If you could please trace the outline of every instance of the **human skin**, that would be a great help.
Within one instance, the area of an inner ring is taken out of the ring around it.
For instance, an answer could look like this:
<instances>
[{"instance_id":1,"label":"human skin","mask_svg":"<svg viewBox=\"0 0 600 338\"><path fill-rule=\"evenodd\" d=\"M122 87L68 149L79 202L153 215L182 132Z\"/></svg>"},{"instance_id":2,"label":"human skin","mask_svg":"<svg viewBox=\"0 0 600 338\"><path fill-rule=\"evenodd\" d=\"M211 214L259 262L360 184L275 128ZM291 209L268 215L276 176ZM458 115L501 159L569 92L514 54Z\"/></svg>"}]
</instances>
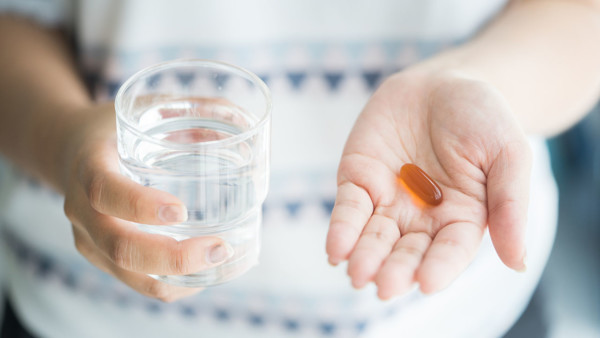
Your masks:
<instances>
[{"instance_id":1,"label":"human skin","mask_svg":"<svg viewBox=\"0 0 600 338\"><path fill-rule=\"evenodd\" d=\"M375 281L383 300L403 293L416 281L424 292L434 292L447 286L471 262L487 224L500 258L511 268L523 269L524 246L523 241L531 157L525 141L524 131L544 134L557 133L579 120L597 97L600 80L600 18L598 1L551 1L531 0L515 2L473 41L392 76L377 90L357 121L347 142L339 169L339 187L327 242L327 252L332 265L349 259L349 274L356 288ZM219 238L198 238L180 242L139 232L128 221L155 224L173 224L185 219L185 207L172 195L135 184L118 173L113 106L94 104L76 71L70 52L61 35L18 19L0 18L0 143L0 153L65 196L65 211L72 223L76 248L91 262L143 294L169 302L199 291L170 286L146 277L146 273L183 274L215 265L230 253ZM445 201L437 208L420 209L411 204L394 180L404 162L415 162L441 185Z\"/></svg>"},{"instance_id":2,"label":"human skin","mask_svg":"<svg viewBox=\"0 0 600 338\"><path fill-rule=\"evenodd\" d=\"M531 154L524 132L546 135L558 133L578 121L597 99L600 86L600 12L597 1L520 1L513 3L492 23L471 42L412 67L387 79L374 94L359 117L348 139L339 165L336 203L333 209L326 247L330 263L334 265L346 260L353 287L360 288L372 281L377 285L379 298L386 299L403 294L417 284L424 293L436 292L448 286L473 260L487 226L497 254L507 266L518 271L526 271L526 251L524 240L529 193ZM445 198L439 206L422 206L410 199L410 193L397 181L401 167L407 163L417 164L441 186Z\"/></svg>"},{"instance_id":3,"label":"human skin","mask_svg":"<svg viewBox=\"0 0 600 338\"><path fill-rule=\"evenodd\" d=\"M142 294L168 302L196 293L201 289L171 286L150 278L145 274L186 274L214 266L231 256L231 248L218 237L193 238L179 242L167 237L140 232L128 221L149 224L174 224L185 220L187 214L184 205L175 197L167 193L136 184L119 173L115 128L115 116L112 104L96 104L92 102L75 69L74 62L60 33L45 30L21 19L4 17L0 19L0 46L7 46L0 55L0 66L3 74L0 78L0 149L3 154L65 196L64 210L71 223L77 250L98 268L114 276Z\"/></svg>"}]
</instances>

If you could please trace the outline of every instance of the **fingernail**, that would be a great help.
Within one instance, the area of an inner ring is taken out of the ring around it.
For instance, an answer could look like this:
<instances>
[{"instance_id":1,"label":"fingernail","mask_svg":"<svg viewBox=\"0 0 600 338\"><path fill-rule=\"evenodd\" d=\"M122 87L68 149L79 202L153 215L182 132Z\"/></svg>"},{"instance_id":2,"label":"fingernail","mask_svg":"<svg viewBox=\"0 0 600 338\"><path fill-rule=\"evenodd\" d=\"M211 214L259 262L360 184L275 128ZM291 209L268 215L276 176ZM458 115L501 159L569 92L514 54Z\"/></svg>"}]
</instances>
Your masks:
<instances>
[{"instance_id":1,"label":"fingernail","mask_svg":"<svg viewBox=\"0 0 600 338\"><path fill-rule=\"evenodd\" d=\"M233 248L229 244L224 242L224 243L219 244L208 249L208 252L206 256L206 259L209 264L217 264L223 262L232 256L234 252Z\"/></svg>"},{"instance_id":2,"label":"fingernail","mask_svg":"<svg viewBox=\"0 0 600 338\"><path fill-rule=\"evenodd\" d=\"M160 207L158 212L158 216L161 221L170 223L177 222L183 222L187 220L187 211L185 207L181 205L165 205Z\"/></svg>"}]
</instances>

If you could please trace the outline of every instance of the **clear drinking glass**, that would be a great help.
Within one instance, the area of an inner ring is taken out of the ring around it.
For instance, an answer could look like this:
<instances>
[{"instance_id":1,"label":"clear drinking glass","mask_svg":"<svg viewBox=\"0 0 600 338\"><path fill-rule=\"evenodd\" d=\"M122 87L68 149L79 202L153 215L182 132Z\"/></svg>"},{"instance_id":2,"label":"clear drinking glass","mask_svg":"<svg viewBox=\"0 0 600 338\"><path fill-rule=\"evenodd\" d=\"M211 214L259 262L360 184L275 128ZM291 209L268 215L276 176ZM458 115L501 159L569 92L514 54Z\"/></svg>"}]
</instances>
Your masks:
<instances>
[{"instance_id":1,"label":"clear drinking glass","mask_svg":"<svg viewBox=\"0 0 600 338\"><path fill-rule=\"evenodd\" d=\"M269 169L271 102L270 92L262 80L247 70L221 62L205 60L177 60L156 65L140 71L125 82L118 92L115 103L117 119L118 149L122 173L140 184L168 192L176 196L188 207L188 219L185 223L171 226L138 225L143 231L168 236L180 240L201 236L219 236L232 246L234 255L220 266L187 275L151 276L170 284L193 287L215 285L238 277L257 263L260 246L260 236L262 205L268 191Z\"/></svg>"}]
</instances>

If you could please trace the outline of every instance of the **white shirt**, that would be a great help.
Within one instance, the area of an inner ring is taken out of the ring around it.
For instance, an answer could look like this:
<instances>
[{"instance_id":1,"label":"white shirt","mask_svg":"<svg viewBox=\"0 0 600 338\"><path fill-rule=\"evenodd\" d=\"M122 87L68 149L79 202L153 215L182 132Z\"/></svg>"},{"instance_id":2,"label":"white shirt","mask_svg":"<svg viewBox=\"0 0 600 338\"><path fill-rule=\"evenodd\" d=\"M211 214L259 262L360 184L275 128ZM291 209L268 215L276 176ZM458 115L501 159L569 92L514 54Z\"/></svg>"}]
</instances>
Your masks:
<instances>
[{"instance_id":1,"label":"white shirt","mask_svg":"<svg viewBox=\"0 0 600 338\"><path fill-rule=\"evenodd\" d=\"M372 286L358 292L352 289L344 267L331 268L326 262L324 244L330 208L335 194L335 171L347 134L373 89L383 77L470 36L502 7L504 1L455 0L401 1L310 1L294 2L268 1L81 1L74 5L68 1L56 1L42 12L26 5L37 1L3 1L0 8L25 13L48 25L65 24L76 34L83 73L98 100L107 100L128 76L143 67L168 59L188 57L217 59L244 66L265 79L274 97L271 191L266 203L261 264L239 279L177 303L167 305L140 296L86 262L74 249L69 223L62 212L62 198L3 164L5 178L0 183L0 214L8 244L2 247L8 273L7 286L18 313L31 330L44 337L151 337L174 336L239 337L331 336L408 337L443 335L447 337L491 337L501 335L518 318L537 283L551 247L556 221L556 192L542 140L532 140L535 156L528 243L529 271L522 275L503 267L486 235L479 255L468 270L443 293L426 297L416 291L392 303L377 300Z\"/></svg>"}]
</instances>

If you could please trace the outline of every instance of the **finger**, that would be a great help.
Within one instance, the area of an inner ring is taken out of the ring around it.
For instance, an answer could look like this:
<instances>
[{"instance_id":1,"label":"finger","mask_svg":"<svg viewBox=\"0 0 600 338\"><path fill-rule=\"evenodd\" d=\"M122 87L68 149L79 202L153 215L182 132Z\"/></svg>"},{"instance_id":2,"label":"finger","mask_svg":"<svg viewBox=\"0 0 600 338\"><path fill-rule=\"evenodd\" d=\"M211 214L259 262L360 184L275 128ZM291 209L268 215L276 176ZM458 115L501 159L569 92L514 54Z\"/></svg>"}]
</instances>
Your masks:
<instances>
[{"instance_id":1,"label":"finger","mask_svg":"<svg viewBox=\"0 0 600 338\"><path fill-rule=\"evenodd\" d=\"M98 212L134 222L145 224L174 224L184 222L187 218L187 209L177 198L169 193L143 186L136 183L119 173L117 163L116 146L108 142L104 146L95 149L93 157L88 158L89 163L81 170L80 179L90 203Z\"/></svg>"},{"instance_id":2,"label":"finger","mask_svg":"<svg viewBox=\"0 0 600 338\"><path fill-rule=\"evenodd\" d=\"M475 256L481 242L484 227L470 222L457 222L443 227L436 235L431 245L427 251L420 266L416 272L416 279L423 293L433 293L445 288L468 266Z\"/></svg>"},{"instance_id":3,"label":"finger","mask_svg":"<svg viewBox=\"0 0 600 338\"><path fill-rule=\"evenodd\" d=\"M416 232L412 233L408 233L401 237L394 246L393 251L385 261L381 267L375 278L375 282L378 288L378 298L385 300L403 294L410 290L415 280L414 276L415 272L422 260L424 254L431 242L430 236L423 232Z\"/></svg>"},{"instance_id":4,"label":"finger","mask_svg":"<svg viewBox=\"0 0 600 338\"><path fill-rule=\"evenodd\" d=\"M161 235L145 233L118 219L100 215L102 226L91 229L90 234L98 247L114 264L126 270L161 275L181 275L198 272L221 264L234 255L233 248L219 237L195 237L180 241Z\"/></svg>"},{"instance_id":5,"label":"finger","mask_svg":"<svg viewBox=\"0 0 600 338\"><path fill-rule=\"evenodd\" d=\"M337 264L348 258L365 225L372 214L373 210L373 203L368 193L362 188L350 182L345 182L339 186L334 207L332 213L328 235L327 234L326 250L331 264Z\"/></svg>"},{"instance_id":6,"label":"finger","mask_svg":"<svg viewBox=\"0 0 600 338\"><path fill-rule=\"evenodd\" d=\"M117 173L97 173L86 186L87 192L90 203L98 212L134 222L145 224L176 224L186 221L188 216L186 207L174 196L165 192L142 186Z\"/></svg>"},{"instance_id":7,"label":"finger","mask_svg":"<svg viewBox=\"0 0 600 338\"><path fill-rule=\"evenodd\" d=\"M500 152L489 171L487 179L487 192L489 216L488 220L491 239L500 258L508 267L520 271L525 270L525 258L526 254L525 241L525 233L527 221L527 213L529 194L529 187L531 167L531 152L527 143L523 142L518 145L509 147Z\"/></svg>"},{"instance_id":8,"label":"finger","mask_svg":"<svg viewBox=\"0 0 600 338\"><path fill-rule=\"evenodd\" d=\"M374 214L370 219L364 229L355 247L350 256L348 266L348 274L351 278L354 288L361 288L374 278L374 276L379 269L383 261L390 253L394 245L400 236L398 225L394 218L381 214Z\"/></svg>"},{"instance_id":9,"label":"finger","mask_svg":"<svg viewBox=\"0 0 600 338\"><path fill-rule=\"evenodd\" d=\"M80 198L78 203L71 203L65 210L75 225L83 229L88 233L99 250L117 266L130 271L162 275L181 275L197 272L221 264L234 255L233 248L220 237L197 237L179 241L166 236L146 233L138 230L134 224L114 217L98 213Z\"/></svg>"},{"instance_id":10,"label":"finger","mask_svg":"<svg viewBox=\"0 0 600 338\"><path fill-rule=\"evenodd\" d=\"M99 253L95 248L95 246L89 234L73 225L73 232L77 249L88 261L103 271L117 278L141 294L167 302L169 302L198 293L203 288L195 288L181 287L169 285L156 280L144 274L125 270L115 265L107 258Z\"/></svg>"}]
</instances>

